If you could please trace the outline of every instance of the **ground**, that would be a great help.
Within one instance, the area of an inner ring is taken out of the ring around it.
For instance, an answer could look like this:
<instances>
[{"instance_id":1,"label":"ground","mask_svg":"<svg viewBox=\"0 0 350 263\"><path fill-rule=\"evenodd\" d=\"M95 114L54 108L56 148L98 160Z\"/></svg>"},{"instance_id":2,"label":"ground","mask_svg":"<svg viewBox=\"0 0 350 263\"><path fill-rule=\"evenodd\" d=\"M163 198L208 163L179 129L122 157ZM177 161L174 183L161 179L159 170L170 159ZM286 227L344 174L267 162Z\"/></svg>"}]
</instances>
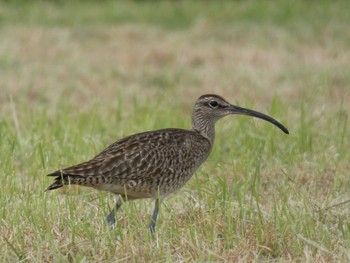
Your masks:
<instances>
[{"instance_id":1,"label":"ground","mask_svg":"<svg viewBox=\"0 0 350 263\"><path fill-rule=\"evenodd\" d=\"M0 210L1 222L0 257L2 262L26 261L33 262L170 262L211 261L244 262L345 262L350 260L350 176L350 134L348 118L350 109L350 29L349 2L272 1L221 1L204 3L199 1L111 1L82 3L77 1L27 2L6 1L0 3L0 115ZM267 122L242 116L226 117L217 124L215 145L211 156L182 190L168 197L161 207L155 241L148 233L147 224L153 208L153 200L144 200L127 203L117 215L117 227L112 232L104 220L114 202L114 196L87 188L68 187L49 193L43 191L53 180L44 175L57 169L87 160L117 139L142 131L172 127L191 128L191 109L198 96L215 92L234 104L269 114L289 128L289 137Z\"/></svg>"}]
</instances>

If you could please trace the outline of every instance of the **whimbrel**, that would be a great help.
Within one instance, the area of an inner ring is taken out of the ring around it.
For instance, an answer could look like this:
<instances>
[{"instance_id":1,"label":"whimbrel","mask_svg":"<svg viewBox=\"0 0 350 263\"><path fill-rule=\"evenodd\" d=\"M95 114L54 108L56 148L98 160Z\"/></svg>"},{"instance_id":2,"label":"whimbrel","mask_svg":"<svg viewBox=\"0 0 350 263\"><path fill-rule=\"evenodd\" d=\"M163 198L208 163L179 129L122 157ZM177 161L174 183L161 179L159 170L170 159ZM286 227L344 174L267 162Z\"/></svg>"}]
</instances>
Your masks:
<instances>
[{"instance_id":1,"label":"whimbrel","mask_svg":"<svg viewBox=\"0 0 350 263\"><path fill-rule=\"evenodd\" d=\"M194 106L192 117L192 129L188 130L171 128L140 133L124 138L113 143L89 161L53 172L47 175L56 177L54 183L49 186L46 191L56 189L66 185L72 184L92 187L99 190L109 191L119 196L115 207L107 217L107 222L113 227L115 223L115 213L125 201L146 198L155 198L154 210L149 225L152 235L155 230L156 222L161 201L168 195L184 186L198 168L207 158L212 150L215 134L215 122L226 115L235 114L248 115L262 119L275 125L288 135L288 129L273 118L259 112L232 105L223 98L217 95L208 94L199 97Z\"/></svg>"}]
</instances>

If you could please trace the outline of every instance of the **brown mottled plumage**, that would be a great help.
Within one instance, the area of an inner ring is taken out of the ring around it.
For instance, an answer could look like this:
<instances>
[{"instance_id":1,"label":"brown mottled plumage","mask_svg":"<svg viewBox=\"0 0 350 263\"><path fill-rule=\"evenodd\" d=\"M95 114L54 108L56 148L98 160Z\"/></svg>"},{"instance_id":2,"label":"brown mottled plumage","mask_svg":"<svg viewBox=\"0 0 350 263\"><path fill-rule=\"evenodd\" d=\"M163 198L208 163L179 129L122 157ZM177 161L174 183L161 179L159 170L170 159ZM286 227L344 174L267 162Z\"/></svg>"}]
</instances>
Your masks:
<instances>
[{"instance_id":1,"label":"brown mottled plumage","mask_svg":"<svg viewBox=\"0 0 350 263\"><path fill-rule=\"evenodd\" d=\"M47 175L56 177L54 183L46 189L53 190L69 184L73 184L92 187L96 189L108 191L120 196L116 205L116 211L120 208L122 201L144 198L156 198L155 207L149 227L151 232L154 232L160 202L166 196L184 186L201 164L206 160L210 153L214 142L216 121L229 114L239 114L248 115L263 119L272 123L288 134L288 130L281 124L272 118L261 113L232 105L220 96L211 94L201 96L195 103L192 116L192 130L174 129L165 129L141 133L130 136L115 142L89 161L60 170ZM113 209L106 219L112 227L115 223L115 213Z\"/></svg>"}]
</instances>

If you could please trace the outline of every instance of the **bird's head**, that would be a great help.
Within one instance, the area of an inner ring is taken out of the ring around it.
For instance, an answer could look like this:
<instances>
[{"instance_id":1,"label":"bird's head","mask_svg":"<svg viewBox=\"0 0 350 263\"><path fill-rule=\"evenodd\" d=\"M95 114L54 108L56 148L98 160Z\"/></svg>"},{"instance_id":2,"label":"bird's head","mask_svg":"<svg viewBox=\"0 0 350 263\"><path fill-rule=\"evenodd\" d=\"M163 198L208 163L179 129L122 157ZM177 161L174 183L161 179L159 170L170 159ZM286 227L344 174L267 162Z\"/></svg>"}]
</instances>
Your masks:
<instances>
[{"instance_id":1,"label":"bird's head","mask_svg":"<svg viewBox=\"0 0 350 263\"><path fill-rule=\"evenodd\" d=\"M194 129L195 126L204 122L209 123L214 123L221 118L227 115L236 114L242 115L246 115L262 119L269 122L273 124L279 128L288 135L289 133L288 129L276 120L269 116L259 112L252 110L233 105L228 102L220 96L212 94L206 94L208 95L203 95L197 99L193 110L193 114L192 118Z\"/></svg>"}]
</instances>

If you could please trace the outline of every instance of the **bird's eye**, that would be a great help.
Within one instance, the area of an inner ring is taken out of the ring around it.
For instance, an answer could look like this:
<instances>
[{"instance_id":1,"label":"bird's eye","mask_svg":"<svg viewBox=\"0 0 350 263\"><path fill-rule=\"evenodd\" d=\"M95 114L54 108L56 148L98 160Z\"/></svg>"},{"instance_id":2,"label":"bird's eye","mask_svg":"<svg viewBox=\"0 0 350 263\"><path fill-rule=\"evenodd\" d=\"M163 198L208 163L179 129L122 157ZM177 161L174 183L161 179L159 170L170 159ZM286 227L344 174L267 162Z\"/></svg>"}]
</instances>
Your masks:
<instances>
[{"instance_id":1,"label":"bird's eye","mask_svg":"<svg viewBox=\"0 0 350 263\"><path fill-rule=\"evenodd\" d=\"M209 106L213 108L217 108L219 104L218 103L217 101L213 100L209 102Z\"/></svg>"}]
</instances>

